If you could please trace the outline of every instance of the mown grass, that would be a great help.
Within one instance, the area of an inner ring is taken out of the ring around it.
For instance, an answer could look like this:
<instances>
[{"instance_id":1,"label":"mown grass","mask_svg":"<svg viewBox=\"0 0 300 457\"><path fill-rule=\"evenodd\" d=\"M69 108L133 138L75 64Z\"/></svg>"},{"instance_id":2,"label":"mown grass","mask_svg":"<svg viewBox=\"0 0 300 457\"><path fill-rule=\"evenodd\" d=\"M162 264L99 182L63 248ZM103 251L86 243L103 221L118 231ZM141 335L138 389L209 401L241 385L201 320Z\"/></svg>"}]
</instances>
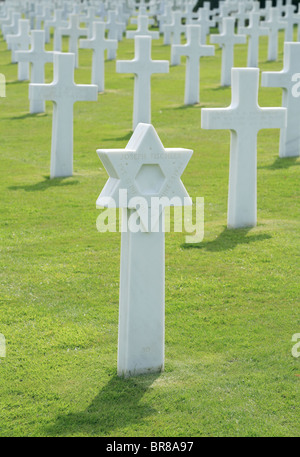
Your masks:
<instances>
[{"instance_id":1,"label":"mown grass","mask_svg":"<svg viewBox=\"0 0 300 457\"><path fill-rule=\"evenodd\" d=\"M181 147L193 149L194 153L182 179L192 198L205 197L205 234L203 242L186 246L183 233L166 233L166 326L165 371L161 375L142 376L125 380L116 377L120 233L97 233L95 202L108 176L96 154L96 148L124 148L130 138L132 121L133 76L116 74L114 61L106 62L106 90L96 102L76 103L74 113L74 177L49 180L52 104L47 102L47 113L40 115L29 115L28 82L17 82L17 66L10 63L10 53L0 38L0 71L7 79L7 97L0 99L1 173L1 235L0 332L6 336L7 357L0 359L0 436L299 436L299 388L300 360L291 356L292 335L300 331L299 300L299 159L278 159L279 130L263 130L258 135L258 223L257 228L229 231L226 226L229 150L229 132L200 130L201 107L228 106L231 98L231 88L220 88L221 51L216 49L216 56L201 59L201 100L199 105L183 107L185 65L171 67L169 73L152 77L152 121L166 147ZM80 49L80 67L76 72L76 83L90 83L91 52ZM267 62L267 38L261 38L260 69L280 70L282 66L283 36L281 36L278 62ZM259 98L260 106L281 106L281 89L261 88ZM171 49L160 41L153 41L152 59L169 59ZM133 58L133 40L124 40L119 44L118 59ZM238 45L235 54L235 66L246 66L246 45ZM46 65L46 82L52 81L52 66Z\"/></svg>"}]
</instances>

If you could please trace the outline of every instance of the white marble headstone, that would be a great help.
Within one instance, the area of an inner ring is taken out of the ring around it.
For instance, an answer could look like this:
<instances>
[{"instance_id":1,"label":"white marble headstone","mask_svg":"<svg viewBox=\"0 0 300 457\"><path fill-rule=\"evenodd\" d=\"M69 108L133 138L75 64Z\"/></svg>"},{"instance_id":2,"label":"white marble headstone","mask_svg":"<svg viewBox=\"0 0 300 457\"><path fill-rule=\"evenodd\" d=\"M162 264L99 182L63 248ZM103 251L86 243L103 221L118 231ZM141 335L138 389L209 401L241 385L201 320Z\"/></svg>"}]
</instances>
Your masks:
<instances>
[{"instance_id":1,"label":"white marble headstone","mask_svg":"<svg viewBox=\"0 0 300 457\"><path fill-rule=\"evenodd\" d=\"M198 103L200 98L199 92L200 80L200 58L206 56L214 56L214 46L212 46L201 44L201 27L197 25L187 25L187 43L183 45L172 45L173 55L177 58L181 56L186 56L186 68L185 89L184 104L187 105Z\"/></svg>"},{"instance_id":2,"label":"white marble headstone","mask_svg":"<svg viewBox=\"0 0 300 457\"><path fill-rule=\"evenodd\" d=\"M257 222L257 134L260 129L283 128L286 123L286 108L261 108L258 104L259 68L232 68L232 98L231 105L226 108L210 108L202 109L201 116L201 126L205 129L231 129L230 161L228 203L227 224L229 228L254 227Z\"/></svg>"},{"instance_id":3,"label":"white marble headstone","mask_svg":"<svg viewBox=\"0 0 300 457\"><path fill-rule=\"evenodd\" d=\"M287 125L281 129L279 155L281 157L296 157L300 156L300 43L285 42L284 45L284 66L282 71L276 72L263 72L261 82L262 86L273 87L279 87L283 89L282 102L282 106L287 109Z\"/></svg>"},{"instance_id":4,"label":"white marble headstone","mask_svg":"<svg viewBox=\"0 0 300 457\"><path fill-rule=\"evenodd\" d=\"M134 97L133 120L133 130L140 122L151 123L151 76L155 73L168 73L169 69L169 62L167 61L152 60L151 55L152 38L148 36L137 36L135 39L135 56L133 60L129 61L116 61L116 71L119 73L132 73L135 75L134 86Z\"/></svg>"},{"instance_id":5,"label":"white marble headstone","mask_svg":"<svg viewBox=\"0 0 300 457\"><path fill-rule=\"evenodd\" d=\"M182 206L190 200L180 178L192 154L192 150L172 148L164 148L153 126L141 123L136 128L125 150L98 150L98 155L110 176L96 203L97 208L113 205L122 208L121 262L120 268L119 325L118 350L118 375L126 377L163 371L164 367L165 290L164 209L175 196ZM148 215L154 207L153 198L162 199L166 202L155 215L159 221L159 228L153 231L152 222L144 230L134 231L130 229L130 221L137 213L133 200L145 202L145 211ZM120 198L120 191L127 191L127 199Z\"/></svg>"},{"instance_id":6,"label":"white marble headstone","mask_svg":"<svg viewBox=\"0 0 300 457\"><path fill-rule=\"evenodd\" d=\"M50 178L63 177L72 176L73 170L73 106L75 102L82 101L97 101L98 87L95 85L79 85L75 84L74 79L75 55L71 53L62 53L54 52L54 78L52 84L29 84L30 98L42 100L49 100L53 102L52 140L51 155Z\"/></svg>"}]
</instances>

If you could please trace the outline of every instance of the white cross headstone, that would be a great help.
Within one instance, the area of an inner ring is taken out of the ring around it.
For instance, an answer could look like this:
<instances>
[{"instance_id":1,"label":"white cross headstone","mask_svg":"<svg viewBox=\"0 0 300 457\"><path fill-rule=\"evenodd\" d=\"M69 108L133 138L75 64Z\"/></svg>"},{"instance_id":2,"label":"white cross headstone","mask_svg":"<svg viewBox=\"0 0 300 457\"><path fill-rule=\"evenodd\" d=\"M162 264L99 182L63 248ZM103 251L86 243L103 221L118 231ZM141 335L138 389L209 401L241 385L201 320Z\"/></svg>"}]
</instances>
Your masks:
<instances>
[{"instance_id":1,"label":"white cross headstone","mask_svg":"<svg viewBox=\"0 0 300 457\"><path fill-rule=\"evenodd\" d=\"M271 87L279 87L283 89L282 102L282 106L287 109L287 122L286 127L282 128L280 134L280 140L279 157L296 157L300 156L300 91L298 91L300 86L299 82L300 78L300 43L284 42L284 66L282 71L278 72L263 72L261 82L262 86Z\"/></svg>"},{"instance_id":2,"label":"white cross headstone","mask_svg":"<svg viewBox=\"0 0 300 457\"><path fill-rule=\"evenodd\" d=\"M175 11L172 15L172 20L171 24L166 24L163 26L164 36L164 44L181 44L181 35L186 32L186 26L182 24L182 15L180 11ZM172 47L171 50L171 65L180 65L180 56L175 57L172 52ZM170 43L169 41L170 38Z\"/></svg>"},{"instance_id":3,"label":"white cross headstone","mask_svg":"<svg viewBox=\"0 0 300 457\"><path fill-rule=\"evenodd\" d=\"M185 56L187 57L186 66L185 89L184 104L187 105L199 103L200 66L200 58L204 56L214 56L214 46L212 46L201 44L201 26L195 25L187 25L187 43L183 45L172 45L173 51L175 57Z\"/></svg>"},{"instance_id":4,"label":"white cross headstone","mask_svg":"<svg viewBox=\"0 0 300 457\"><path fill-rule=\"evenodd\" d=\"M92 38L93 34L93 23L97 20L99 20L99 18L97 18L96 11L96 7L90 6L89 8L88 6L87 12L86 14L81 16L80 20L84 23L88 30L88 37L89 39Z\"/></svg>"},{"instance_id":5,"label":"white cross headstone","mask_svg":"<svg viewBox=\"0 0 300 457\"><path fill-rule=\"evenodd\" d=\"M73 176L73 106L75 102L82 101L97 101L98 87L95 85L77 85L74 81L75 55L71 53L60 53L54 52L54 78L52 84L29 84L30 96L34 99L53 101L52 141L51 150L51 155L50 178Z\"/></svg>"},{"instance_id":6,"label":"white cross headstone","mask_svg":"<svg viewBox=\"0 0 300 457\"><path fill-rule=\"evenodd\" d=\"M70 17L70 21L68 27L64 28L65 27L59 28L59 32L61 36L68 36L69 38L69 53L71 53L75 54L75 68L78 68L79 63L78 62L78 43L79 37L87 36L87 29L83 28L80 28L79 14L71 14Z\"/></svg>"},{"instance_id":7,"label":"white cross headstone","mask_svg":"<svg viewBox=\"0 0 300 457\"><path fill-rule=\"evenodd\" d=\"M180 178L192 154L191 150L164 147L152 125L139 124L129 142L124 150L97 150L98 155L110 176L96 203L97 208L111 206L122 208L122 219L119 308L118 375L126 377L155 372L161 372L164 368L164 340L165 314L164 310L165 278L165 260L164 207L174 205L176 198L176 207L192 203ZM144 230L134 230L131 222L137 215L136 207L139 203L143 204L145 214L150 214L151 222ZM158 219L158 224L152 227L152 220ZM161 201L161 207L154 209L158 201ZM122 197L121 192L127 193L127 198Z\"/></svg>"},{"instance_id":8,"label":"white cross headstone","mask_svg":"<svg viewBox=\"0 0 300 457\"><path fill-rule=\"evenodd\" d=\"M3 34L3 29L4 25L8 25L12 23L12 16L14 12L14 10L13 8L9 8L4 16L0 18L0 24L2 32Z\"/></svg>"},{"instance_id":9,"label":"white cross headstone","mask_svg":"<svg viewBox=\"0 0 300 457\"><path fill-rule=\"evenodd\" d=\"M246 35L235 35L235 18L224 18L222 24L222 33L219 35L211 35L210 38L211 43L218 44L222 47L222 57L221 80L221 86L231 86L231 70L234 65L234 46L237 44L241 44L246 43Z\"/></svg>"},{"instance_id":10,"label":"white cross headstone","mask_svg":"<svg viewBox=\"0 0 300 457\"><path fill-rule=\"evenodd\" d=\"M45 29L45 22L51 20L51 8L42 5L38 5L40 8L39 12L36 15L36 20L35 29L43 29L44 27L45 33L45 42L48 43L50 42L50 38L49 29Z\"/></svg>"},{"instance_id":11,"label":"white cross headstone","mask_svg":"<svg viewBox=\"0 0 300 457\"><path fill-rule=\"evenodd\" d=\"M249 36L247 64L248 67L258 67L259 47L259 38L264 35L268 35L268 28L260 26L260 13L254 13L250 13L250 21L248 27L240 27L239 32L241 34L245 34Z\"/></svg>"},{"instance_id":12,"label":"white cross headstone","mask_svg":"<svg viewBox=\"0 0 300 457\"><path fill-rule=\"evenodd\" d=\"M11 59L12 63L16 63L16 59L15 52L17 50L28 50L30 43L30 25L29 20L23 19L19 19L19 23L18 32L16 35L7 35L7 43L11 45L12 53L12 57ZM29 78L29 63L20 62L18 66L18 80L25 80Z\"/></svg>"},{"instance_id":13,"label":"white cross headstone","mask_svg":"<svg viewBox=\"0 0 300 457\"><path fill-rule=\"evenodd\" d=\"M159 32L157 31L150 31L148 28L149 24L149 20L148 16L138 16L138 25L137 30L129 31L126 32L126 38L129 39L133 39L137 36L149 36L153 39L159 39Z\"/></svg>"},{"instance_id":14,"label":"white cross headstone","mask_svg":"<svg viewBox=\"0 0 300 457\"><path fill-rule=\"evenodd\" d=\"M132 73L135 75L134 82L134 96L133 119L133 131L139 122L151 123L151 77L153 73L169 73L169 61L154 61L151 57L151 49L152 41L151 37L143 36L137 36L135 39L135 56L133 60L129 61L116 61L116 71L119 73Z\"/></svg>"},{"instance_id":15,"label":"white cross headstone","mask_svg":"<svg viewBox=\"0 0 300 457\"><path fill-rule=\"evenodd\" d=\"M162 27L166 24L170 24L172 21L172 5L170 4L165 4L163 12L157 16L159 28L159 31L162 35L164 27ZM169 39L169 43L164 43L166 44L170 44L170 37Z\"/></svg>"},{"instance_id":16,"label":"white cross headstone","mask_svg":"<svg viewBox=\"0 0 300 457\"><path fill-rule=\"evenodd\" d=\"M273 61L277 60L278 54L278 31L286 28L286 24L282 20L280 15L279 17L279 11L275 8L270 8L270 14L269 19L260 24L268 29L268 60Z\"/></svg>"},{"instance_id":17,"label":"white cross headstone","mask_svg":"<svg viewBox=\"0 0 300 457\"><path fill-rule=\"evenodd\" d=\"M244 27L247 20L249 20L249 12L247 12L245 2L239 2L238 7L238 12L233 15L237 20L238 26L238 31L240 27Z\"/></svg>"},{"instance_id":18,"label":"white cross headstone","mask_svg":"<svg viewBox=\"0 0 300 457\"><path fill-rule=\"evenodd\" d=\"M198 11L199 16L193 23L201 26L201 43L204 44L206 43L206 39L207 37L210 33L210 27L214 27L216 25L216 21L211 19L210 20L209 14L210 14L208 10L201 7Z\"/></svg>"},{"instance_id":19,"label":"white cross headstone","mask_svg":"<svg viewBox=\"0 0 300 457\"><path fill-rule=\"evenodd\" d=\"M138 24L138 17L141 16L147 16L148 18L148 25L153 25L155 21L151 17L150 19L149 14L145 6L141 6L139 9L138 16L133 18L130 20L131 24Z\"/></svg>"},{"instance_id":20,"label":"white cross headstone","mask_svg":"<svg viewBox=\"0 0 300 457\"><path fill-rule=\"evenodd\" d=\"M286 108L261 108L258 104L259 68L232 68L232 98L231 105L226 108L212 108L202 109L201 127L205 129L230 129L231 133L230 162L227 222L229 228L239 228L255 226L257 221L257 134L260 129L281 128L285 126L286 118Z\"/></svg>"},{"instance_id":21,"label":"white cross headstone","mask_svg":"<svg viewBox=\"0 0 300 457\"><path fill-rule=\"evenodd\" d=\"M9 24L3 25L2 30L4 39L6 40L6 36L10 34L11 35L16 35L18 32L18 25L19 21L21 18L21 13L17 12L13 12L11 21ZM11 49L10 45L9 47L8 45L8 49Z\"/></svg>"},{"instance_id":22,"label":"white cross headstone","mask_svg":"<svg viewBox=\"0 0 300 457\"><path fill-rule=\"evenodd\" d=\"M119 41L123 40L122 39L124 30L125 30L126 26L125 22L120 22L118 19L117 12L112 10L108 11L108 12L106 24L106 28L108 31L108 38L111 39L116 39Z\"/></svg>"},{"instance_id":23,"label":"white cross headstone","mask_svg":"<svg viewBox=\"0 0 300 457\"><path fill-rule=\"evenodd\" d=\"M113 40L105 39L105 23L101 22L93 22L93 35L91 39L80 39L80 48L88 48L93 50L92 67L92 84L98 85L98 92L104 92L105 82L105 60L104 56L105 50L116 50L118 45L118 40Z\"/></svg>"},{"instance_id":24,"label":"white cross headstone","mask_svg":"<svg viewBox=\"0 0 300 457\"><path fill-rule=\"evenodd\" d=\"M16 51L16 60L19 62L29 62L31 65L31 70L30 81L33 83L39 83L43 84L45 76L45 64L53 62L53 51L45 51L45 34L44 30L33 30L31 33L31 49L27 51ZM41 113L45 111L45 101L35 98L29 96L30 104L30 113Z\"/></svg>"},{"instance_id":25,"label":"white cross headstone","mask_svg":"<svg viewBox=\"0 0 300 457\"><path fill-rule=\"evenodd\" d=\"M54 29L54 39L53 50L56 51L60 52L62 50L61 35L59 32L59 29L68 27L68 21L64 20L63 17L63 10L61 9L56 9L54 12L54 17L50 20L46 20L44 26L45 32L46 34L50 34L50 28L53 27Z\"/></svg>"},{"instance_id":26,"label":"white cross headstone","mask_svg":"<svg viewBox=\"0 0 300 457\"><path fill-rule=\"evenodd\" d=\"M295 20L297 19L294 13L296 7L293 5L286 5L285 8L285 15L286 16L282 17L282 21L284 21L286 25L285 30L285 34L284 41L287 42L292 42L293 40L293 29L294 25L297 21Z\"/></svg>"}]
</instances>

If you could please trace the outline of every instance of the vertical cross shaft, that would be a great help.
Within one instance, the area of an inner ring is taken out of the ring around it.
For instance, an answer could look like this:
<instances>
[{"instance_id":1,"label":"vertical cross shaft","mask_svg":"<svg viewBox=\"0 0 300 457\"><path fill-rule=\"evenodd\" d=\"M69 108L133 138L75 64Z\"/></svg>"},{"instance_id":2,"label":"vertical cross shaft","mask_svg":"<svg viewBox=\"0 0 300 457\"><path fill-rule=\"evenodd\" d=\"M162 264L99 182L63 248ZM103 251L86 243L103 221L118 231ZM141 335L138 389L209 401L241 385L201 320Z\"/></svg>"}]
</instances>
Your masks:
<instances>
[{"instance_id":1,"label":"vertical cross shaft","mask_svg":"<svg viewBox=\"0 0 300 457\"><path fill-rule=\"evenodd\" d=\"M169 65L168 61L153 61L151 58L151 37L143 36L137 36L135 39L135 56L133 60L129 61L117 61L116 71L120 73L134 73L135 77L134 82L134 97L133 120L133 130L139 122L151 123L151 75L154 73L167 73L169 70Z\"/></svg>"}]
</instances>

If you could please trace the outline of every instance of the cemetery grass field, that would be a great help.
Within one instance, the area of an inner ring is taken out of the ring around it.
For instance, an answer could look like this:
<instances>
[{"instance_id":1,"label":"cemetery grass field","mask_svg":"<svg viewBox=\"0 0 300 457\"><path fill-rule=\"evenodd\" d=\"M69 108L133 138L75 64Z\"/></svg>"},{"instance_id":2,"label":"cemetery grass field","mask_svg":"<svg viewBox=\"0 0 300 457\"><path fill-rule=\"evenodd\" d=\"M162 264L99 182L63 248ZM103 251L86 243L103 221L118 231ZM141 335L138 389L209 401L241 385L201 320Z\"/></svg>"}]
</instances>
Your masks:
<instances>
[{"instance_id":1,"label":"cemetery grass field","mask_svg":"<svg viewBox=\"0 0 300 457\"><path fill-rule=\"evenodd\" d=\"M96 200L107 179L107 174L96 153L97 148L125 148L132 132L133 75L115 73L115 61L106 61L106 91L94 102L76 103L74 111L74 177L49 180L52 104L47 102L46 114L29 115L28 82L17 82L17 65L10 64L10 53L0 35L0 72L6 76L6 98L0 98L1 174L1 231L0 332L6 337L6 358L0 358L0 436L132 436L161 437L176 436L299 436L300 358L292 357L292 335L300 332L299 299L299 159L278 159L279 130L262 130L258 136L258 226L252 229L226 230L230 131L200 130L201 107L224 107L230 104L231 88L220 88L221 52L201 60L200 105L183 107L185 64L170 68L170 73L152 76L152 121L165 147L191 148L195 151L182 177L183 183L192 198L205 197L205 233L202 243L186 245L184 233L166 233L166 298L165 371L161 374L123 379L116 377L117 358L120 233L99 233L96 228ZM278 62L267 62L267 38L260 40L260 69L281 71L283 56L283 36L280 34L280 53ZM90 83L91 51L79 50L80 67L74 76L77 83ZM281 106L281 89L260 88L259 100L260 106ZM170 59L170 47L162 45L162 39L153 42L152 59ZM133 40L124 40L119 45L118 60L133 58ZM246 67L246 44L235 47L235 66ZM46 80L52 82L52 66L46 65Z\"/></svg>"}]
</instances>

